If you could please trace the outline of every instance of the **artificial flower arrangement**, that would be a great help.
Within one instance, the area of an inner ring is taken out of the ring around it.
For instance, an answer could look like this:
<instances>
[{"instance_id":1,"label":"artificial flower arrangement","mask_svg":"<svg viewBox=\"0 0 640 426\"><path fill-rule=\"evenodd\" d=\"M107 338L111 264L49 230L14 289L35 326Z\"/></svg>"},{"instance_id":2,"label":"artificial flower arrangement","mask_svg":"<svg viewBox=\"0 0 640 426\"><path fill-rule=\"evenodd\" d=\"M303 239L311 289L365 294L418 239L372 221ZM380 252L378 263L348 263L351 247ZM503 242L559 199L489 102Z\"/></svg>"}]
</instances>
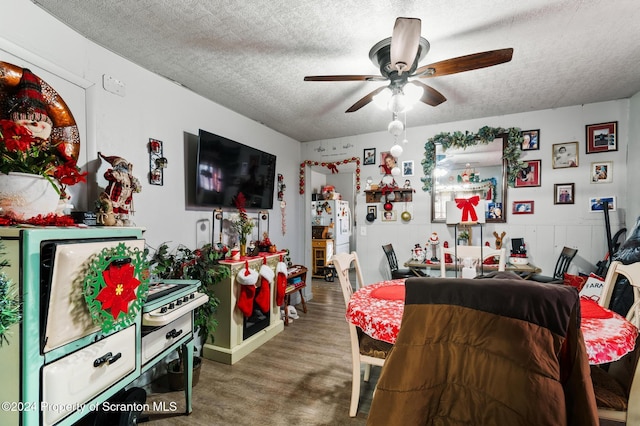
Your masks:
<instances>
[{"instance_id":1,"label":"artificial flower arrangement","mask_svg":"<svg viewBox=\"0 0 640 426\"><path fill-rule=\"evenodd\" d=\"M233 227L236 231L238 235L240 245L242 246L246 245L247 241L247 236L251 234L253 229L255 225L254 221L248 216L245 206L246 204L246 199L243 193L241 192L234 198L234 203L238 211L238 217L231 221Z\"/></svg>"},{"instance_id":2,"label":"artificial flower arrangement","mask_svg":"<svg viewBox=\"0 0 640 426\"><path fill-rule=\"evenodd\" d=\"M66 152L65 145L61 143L53 144L50 140L34 137L31 131L26 127L10 120L0 120L0 172L7 174L11 172L20 172L42 176L49 181L61 198L66 198L65 188L80 182L86 182L87 172L81 172L75 159Z\"/></svg>"}]
</instances>

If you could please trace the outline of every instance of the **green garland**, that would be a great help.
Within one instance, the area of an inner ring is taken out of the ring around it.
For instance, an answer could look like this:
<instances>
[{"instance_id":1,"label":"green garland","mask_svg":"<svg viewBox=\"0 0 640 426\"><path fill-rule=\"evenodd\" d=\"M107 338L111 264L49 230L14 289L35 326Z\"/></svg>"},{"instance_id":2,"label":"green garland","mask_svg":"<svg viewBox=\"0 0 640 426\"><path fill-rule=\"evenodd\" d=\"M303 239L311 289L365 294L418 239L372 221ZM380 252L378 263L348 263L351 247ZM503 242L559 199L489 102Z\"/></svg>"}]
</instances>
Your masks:
<instances>
[{"instance_id":1,"label":"green garland","mask_svg":"<svg viewBox=\"0 0 640 426\"><path fill-rule=\"evenodd\" d=\"M425 151L424 158L421 162L425 176L420 178L423 183L423 191L427 192L431 191L432 183L433 171L435 167L435 159L436 145L441 144L444 151L450 147L459 148L464 148L475 145L482 144L487 144L493 141L499 136L503 134L507 134L507 144L503 150L503 158L507 163L507 182L509 186L513 187L517 175L525 165L520 160L523 137L520 128L494 128L486 126L478 130L477 134L467 132L441 133L436 135L425 143Z\"/></svg>"},{"instance_id":2,"label":"green garland","mask_svg":"<svg viewBox=\"0 0 640 426\"><path fill-rule=\"evenodd\" d=\"M1 272L2 269L10 266L9 262L3 258L0 262L0 348L5 343L9 342L6 335L10 327L15 324L19 323L21 319L19 299L15 293L15 289L11 289L11 281L4 272ZM5 246L0 242L0 250ZM5 253L1 251L0 254L4 255Z\"/></svg>"}]
</instances>

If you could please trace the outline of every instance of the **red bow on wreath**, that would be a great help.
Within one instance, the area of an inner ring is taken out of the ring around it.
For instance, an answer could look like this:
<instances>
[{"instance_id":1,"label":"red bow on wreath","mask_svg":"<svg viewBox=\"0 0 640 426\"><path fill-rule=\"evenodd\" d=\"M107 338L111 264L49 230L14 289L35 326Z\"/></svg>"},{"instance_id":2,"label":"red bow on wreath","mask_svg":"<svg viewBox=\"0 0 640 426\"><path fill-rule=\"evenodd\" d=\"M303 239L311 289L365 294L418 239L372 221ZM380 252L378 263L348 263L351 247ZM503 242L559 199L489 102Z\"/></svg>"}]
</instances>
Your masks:
<instances>
[{"instance_id":1,"label":"red bow on wreath","mask_svg":"<svg viewBox=\"0 0 640 426\"><path fill-rule=\"evenodd\" d=\"M462 210L461 222L477 222L478 218L474 207L478 205L480 199L479 196L474 196L467 199L460 198L456 198L455 200L457 208Z\"/></svg>"}]
</instances>

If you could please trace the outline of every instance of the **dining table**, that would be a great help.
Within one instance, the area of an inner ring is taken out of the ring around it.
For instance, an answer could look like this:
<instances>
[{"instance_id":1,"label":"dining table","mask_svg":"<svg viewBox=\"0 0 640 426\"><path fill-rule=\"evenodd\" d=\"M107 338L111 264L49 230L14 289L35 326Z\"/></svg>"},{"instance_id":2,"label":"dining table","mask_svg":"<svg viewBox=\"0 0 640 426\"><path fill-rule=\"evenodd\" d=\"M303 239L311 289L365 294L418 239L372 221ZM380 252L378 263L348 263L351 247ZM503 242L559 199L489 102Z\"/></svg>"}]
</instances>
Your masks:
<instances>
[{"instance_id":1,"label":"dining table","mask_svg":"<svg viewBox=\"0 0 640 426\"><path fill-rule=\"evenodd\" d=\"M404 308L404 285L405 279L386 280L365 286L354 292L349 301L346 314L347 321L355 325L372 338L394 344L401 325ZM581 328L590 365L610 363L619 359L634 349L638 331L636 326L617 313L602 307L592 300L587 298L581 298Z\"/></svg>"},{"instance_id":2,"label":"dining table","mask_svg":"<svg viewBox=\"0 0 640 426\"><path fill-rule=\"evenodd\" d=\"M408 268L418 276L422 276L421 271L427 270L427 275L431 275L429 273L431 269L435 270L435 275L440 276L440 271L441 265L439 261L432 261L428 259L424 261L410 259L404 262L404 266ZM521 264L513 264L508 261L505 265L505 271L509 271L517 273L526 279L533 275L541 272L541 269L531 263ZM477 269L480 274L485 274L491 272L498 271L498 264L488 264L484 263L477 266ZM462 263L455 264L453 263L446 263L444 268L448 271L462 270Z\"/></svg>"}]
</instances>

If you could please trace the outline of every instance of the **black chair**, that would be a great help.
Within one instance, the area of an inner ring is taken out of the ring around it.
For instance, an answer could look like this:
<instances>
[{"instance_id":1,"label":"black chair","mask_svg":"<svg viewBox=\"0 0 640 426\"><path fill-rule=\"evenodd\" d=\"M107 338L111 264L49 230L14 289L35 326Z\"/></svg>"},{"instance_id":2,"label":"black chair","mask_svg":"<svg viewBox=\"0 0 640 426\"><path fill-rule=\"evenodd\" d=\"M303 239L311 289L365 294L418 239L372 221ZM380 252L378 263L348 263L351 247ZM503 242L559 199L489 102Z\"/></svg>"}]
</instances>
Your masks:
<instances>
[{"instance_id":1,"label":"black chair","mask_svg":"<svg viewBox=\"0 0 640 426\"><path fill-rule=\"evenodd\" d=\"M387 258L389 265L392 279L397 279L414 277L419 276L424 276L427 275L418 270L414 272L413 270L407 268L405 269L399 269L397 258L394 250L392 244L387 244L382 246L384 252Z\"/></svg>"},{"instance_id":2,"label":"black chair","mask_svg":"<svg viewBox=\"0 0 640 426\"><path fill-rule=\"evenodd\" d=\"M564 273L566 273L571 262L576 255L578 251L577 249L566 247L564 247L560 254L555 267L553 276L547 276L539 274L534 274L528 279L533 281L545 283L564 283Z\"/></svg>"}]
</instances>

